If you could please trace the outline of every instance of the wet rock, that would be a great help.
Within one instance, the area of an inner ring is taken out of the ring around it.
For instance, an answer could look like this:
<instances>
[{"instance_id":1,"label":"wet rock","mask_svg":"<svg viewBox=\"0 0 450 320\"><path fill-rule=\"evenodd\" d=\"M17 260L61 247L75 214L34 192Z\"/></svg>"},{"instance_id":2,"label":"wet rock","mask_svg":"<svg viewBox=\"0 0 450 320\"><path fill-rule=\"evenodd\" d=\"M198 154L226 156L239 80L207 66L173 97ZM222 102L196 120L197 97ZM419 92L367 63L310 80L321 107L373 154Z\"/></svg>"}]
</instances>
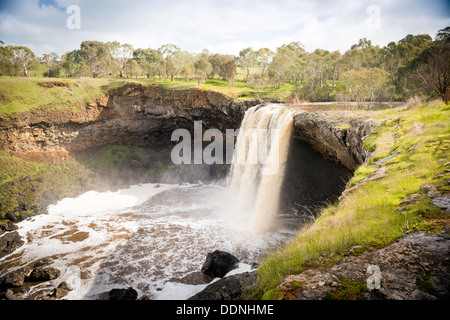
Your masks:
<instances>
[{"instance_id":1,"label":"wet rock","mask_svg":"<svg viewBox=\"0 0 450 320\"><path fill-rule=\"evenodd\" d=\"M45 258L43 259L39 260L33 264L33 269L35 269L39 267L51 265L54 261L54 259L52 258Z\"/></svg>"},{"instance_id":2,"label":"wet rock","mask_svg":"<svg viewBox=\"0 0 450 320\"><path fill-rule=\"evenodd\" d=\"M47 268L40 267L33 269L33 270L30 275L30 281L47 281L55 279L59 277L60 276L60 272L58 269L50 267Z\"/></svg>"},{"instance_id":3,"label":"wet rock","mask_svg":"<svg viewBox=\"0 0 450 320\"><path fill-rule=\"evenodd\" d=\"M226 275L230 271L236 268L239 261L238 259L229 253L220 250L216 250L207 254L206 260L201 268L201 272L206 275L213 279L217 277L222 277Z\"/></svg>"},{"instance_id":4,"label":"wet rock","mask_svg":"<svg viewBox=\"0 0 450 320\"><path fill-rule=\"evenodd\" d=\"M131 287L130 287L126 289L113 289L109 291L109 300L136 300L138 295L137 291L135 290Z\"/></svg>"},{"instance_id":5,"label":"wet rock","mask_svg":"<svg viewBox=\"0 0 450 320\"><path fill-rule=\"evenodd\" d=\"M0 226L0 235L4 234L6 232L14 231L18 229L17 225L12 222L13 221L9 221L1 225Z\"/></svg>"},{"instance_id":6,"label":"wet rock","mask_svg":"<svg viewBox=\"0 0 450 320\"><path fill-rule=\"evenodd\" d=\"M7 233L0 237L0 253L8 254L12 252L24 244L24 241L22 241L18 232L14 231L15 232L11 232Z\"/></svg>"},{"instance_id":7,"label":"wet rock","mask_svg":"<svg viewBox=\"0 0 450 320\"><path fill-rule=\"evenodd\" d=\"M31 273L31 269L24 267L26 268L21 268L11 272L4 277L1 281L1 285L0 287L7 288L18 287L22 286Z\"/></svg>"},{"instance_id":8,"label":"wet rock","mask_svg":"<svg viewBox=\"0 0 450 320\"><path fill-rule=\"evenodd\" d=\"M57 288L55 288L51 295L53 297L57 299L59 299L68 295L71 290L72 292L72 288L64 281L60 283Z\"/></svg>"},{"instance_id":9,"label":"wet rock","mask_svg":"<svg viewBox=\"0 0 450 320\"><path fill-rule=\"evenodd\" d=\"M255 270L251 272L247 272L226 277L210 284L205 289L191 297L187 300L235 300L242 299L244 294L247 292L251 292L256 287L257 281L257 274Z\"/></svg>"}]
</instances>

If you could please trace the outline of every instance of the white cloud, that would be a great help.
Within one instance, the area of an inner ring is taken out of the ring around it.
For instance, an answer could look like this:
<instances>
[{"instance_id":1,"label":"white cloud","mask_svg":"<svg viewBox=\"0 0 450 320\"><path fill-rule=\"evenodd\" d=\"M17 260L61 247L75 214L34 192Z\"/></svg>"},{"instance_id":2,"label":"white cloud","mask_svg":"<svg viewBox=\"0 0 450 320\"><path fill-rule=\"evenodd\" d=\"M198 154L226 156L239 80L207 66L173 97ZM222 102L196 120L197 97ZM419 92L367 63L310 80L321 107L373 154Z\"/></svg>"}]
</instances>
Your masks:
<instances>
[{"instance_id":1,"label":"white cloud","mask_svg":"<svg viewBox=\"0 0 450 320\"><path fill-rule=\"evenodd\" d=\"M219 0L193 0L189 1L173 0L96 1L80 0L54 0L55 6L47 5L39 5L39 0L18 0L0 10L0 33L6 42L27 45L40 56L50 49L60 54L78 48L83 40L116 41L131 43L134 47L148 47L157 48L166 43L171 42L176 44L184 50L200 52L204 47L216 52L236 54L242 49L250 46L254 48L267 47L274 50L283 44L293 41L301 41L309 51L319 48L344 51L361 38L366 37L376 44L385 45L391 41L398 41L407 34L427 33L433 36L437 30L450 24L449 14L442 13L443 8L448 8L444 1L428 1L425 5L417 0L413 2L403 0L389 1L385 0L371 1L342 1L254 0L223 1ZM67 14L64 9L71 4L78 4L81 10L81 30L68 30L66 24ZM381 29L368 29L367 22L368 17L367 7L375 2L380 8Z\"/></svg>"}]
</instances>

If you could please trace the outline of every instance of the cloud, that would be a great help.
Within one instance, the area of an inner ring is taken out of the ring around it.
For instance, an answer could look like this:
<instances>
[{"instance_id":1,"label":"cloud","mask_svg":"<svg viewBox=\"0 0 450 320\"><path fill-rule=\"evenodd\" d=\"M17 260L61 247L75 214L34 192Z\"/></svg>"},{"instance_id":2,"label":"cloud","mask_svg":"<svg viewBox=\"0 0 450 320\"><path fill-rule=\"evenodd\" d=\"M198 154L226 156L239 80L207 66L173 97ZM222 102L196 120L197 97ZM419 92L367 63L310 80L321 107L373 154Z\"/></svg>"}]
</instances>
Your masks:
<instances>
[{"instance_id":1,"label":"cloud","mask_svg":"<svg viewBox=\"0 0 450 320\"><path fill-rule=\"evenodd\" d=\"M27 45L40 56L50 50L60 54L78 48L83 40L118 41L131 44L136 48L158 47L169 42L176 44L184 50L199 52L206 47L215 52L236 54L242 49L250 46L254 48L267 47L274 50L283 44L293 41L301 41L309 51L319 48L344 51L361 38L366 37L376 44L385 45L391 41L397 41L409 34L427 33L433 36L437 30L445 27L450 24L447 1L407 1L403 0L389 1L385 0L371 1L339 1L323 0L319 1L279 0L240 0L236 1L212 0L193 0L189 1L173 0L92 1L84 0L17 0L8 2L0 8L0 34L7 43ZM69 16L65 10L71 4L79 5L81 12L81 30L69 30L66 26L66 21ZM380 29L369 28L367 22L370 17L367 9L371 4L380 8Z\"/></svg>"}]
</instances>

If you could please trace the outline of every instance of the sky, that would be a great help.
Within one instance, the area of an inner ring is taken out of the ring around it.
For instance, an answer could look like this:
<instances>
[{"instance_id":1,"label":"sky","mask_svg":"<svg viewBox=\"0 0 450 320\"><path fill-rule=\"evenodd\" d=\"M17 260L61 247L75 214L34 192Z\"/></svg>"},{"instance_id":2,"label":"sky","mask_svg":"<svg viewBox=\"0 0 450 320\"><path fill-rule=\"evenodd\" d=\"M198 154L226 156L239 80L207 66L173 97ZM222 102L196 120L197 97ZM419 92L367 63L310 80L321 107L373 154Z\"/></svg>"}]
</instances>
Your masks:
<instances>
[{"instance_id":1,"label":"sky","mask_svg":"<svg viewBox=\"0 0 450 320\"><path fill-rule=\"evenodd\" d=\"M40 57L45 53L55 52L61 54L79 48L83 40L114 41L131 44L135 48L158 48L167 43L173 43L185 51L200 52L207 48L211 53L236 54L244 48L251 47L255 50L266 47L273 50L282 45L299 40L309 52L319 48L331 51L340 50L342 54L363 37L383 47L392 41L396 42L409 34L429 34L434 38L437 31L450 25L450 2L435 0L349 0L343 1L327 0L144 0L116 1L112 0L0 0L0 39L7 44L26 45Z\"/></svg>"}]
</instances>

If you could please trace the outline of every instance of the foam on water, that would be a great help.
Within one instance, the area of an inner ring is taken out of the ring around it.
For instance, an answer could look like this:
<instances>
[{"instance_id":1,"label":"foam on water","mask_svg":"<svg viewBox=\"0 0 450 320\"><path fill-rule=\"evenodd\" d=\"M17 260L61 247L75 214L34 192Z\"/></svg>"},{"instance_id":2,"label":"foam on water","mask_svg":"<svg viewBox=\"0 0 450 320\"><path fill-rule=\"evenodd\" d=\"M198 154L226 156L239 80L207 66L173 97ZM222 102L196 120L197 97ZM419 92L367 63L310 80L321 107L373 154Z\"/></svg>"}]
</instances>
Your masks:
<instances>
[{"instance_id":1,"label":"foam on water","mask_svg":"<svg viewBox=\"0 0 450 320\"><path fill-rule=\"evenodd\" d=\"M49 215L40 215L18 223L20 236L27 242L13 253L0 259L0 265L9 266L0 272L0 276L26 264L47 257L55 257L54 267L61 269L61 276L51 282L56 286L64 280L74 289L66 299L96 299L111 289L132 286L141 295L145 294L154 299L185 299L206 287L205 282L185 280L188 276L198 274L208 252L218 249L233 253L242 263L235 272L249 271L249 265L259 259L264 251L272 245L286 240L289 234L278 231L258 237L249 232L241 221L236 221L234 216L226 214L229 201L225 188L215 185L192 184L186 185L168 185L142 184L114 192L88 192L76 198L66 198L49 207ZM30 295L48 284L44 283L31 288Z\"/></svg>"}]
</instances>

